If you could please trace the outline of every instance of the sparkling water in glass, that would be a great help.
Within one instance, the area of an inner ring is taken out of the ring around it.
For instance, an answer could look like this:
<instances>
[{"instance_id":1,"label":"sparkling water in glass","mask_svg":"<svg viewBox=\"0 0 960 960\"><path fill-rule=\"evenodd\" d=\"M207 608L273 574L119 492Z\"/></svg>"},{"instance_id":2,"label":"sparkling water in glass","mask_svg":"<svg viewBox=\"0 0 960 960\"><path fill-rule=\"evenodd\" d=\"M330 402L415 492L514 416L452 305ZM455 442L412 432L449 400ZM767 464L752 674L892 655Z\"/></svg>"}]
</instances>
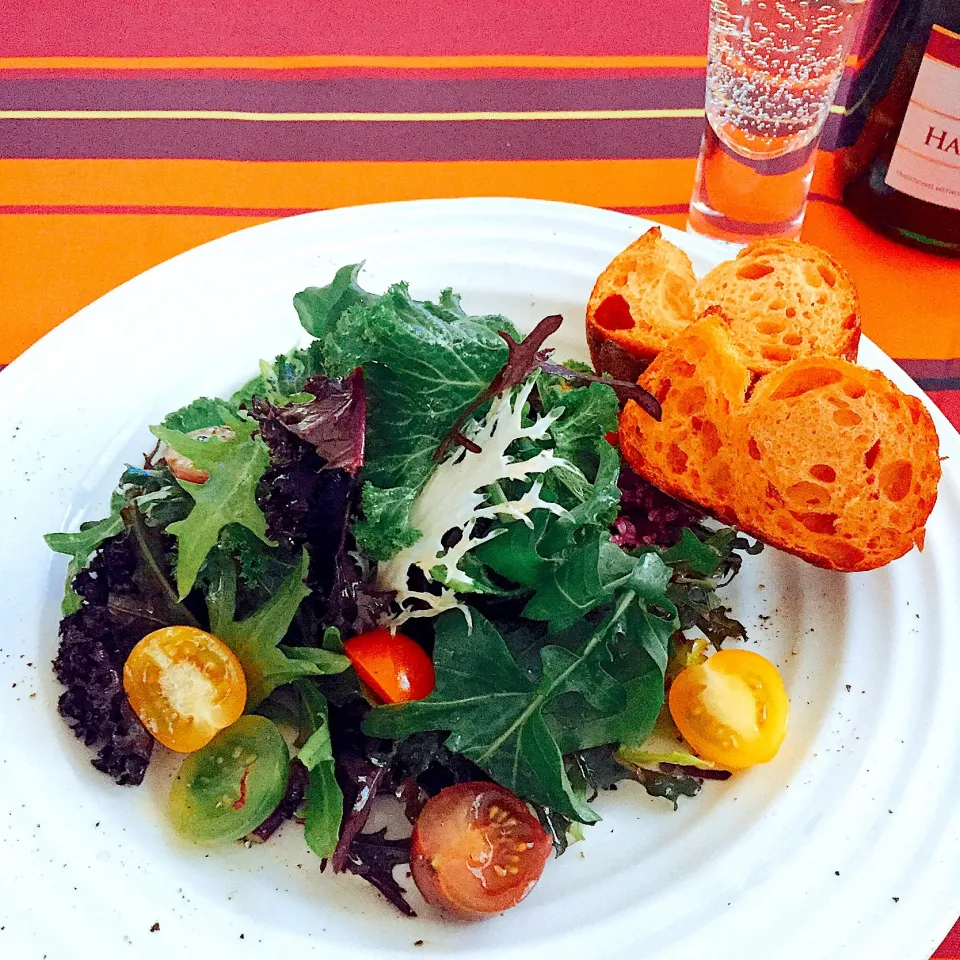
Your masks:
<instances>
[{"instance_id":1,"label":"sparkling water in glass","mask_svg":"<svg viewBox=\"0 0 960 960\"><path fill-rule=\"evenodd\" d=\"M740 243L766 236L797 237L802 224L818 140L835 95L865 0L711 0L706 96L706 122L688 224L689 230Z\"/></svg>"}]
</instances>

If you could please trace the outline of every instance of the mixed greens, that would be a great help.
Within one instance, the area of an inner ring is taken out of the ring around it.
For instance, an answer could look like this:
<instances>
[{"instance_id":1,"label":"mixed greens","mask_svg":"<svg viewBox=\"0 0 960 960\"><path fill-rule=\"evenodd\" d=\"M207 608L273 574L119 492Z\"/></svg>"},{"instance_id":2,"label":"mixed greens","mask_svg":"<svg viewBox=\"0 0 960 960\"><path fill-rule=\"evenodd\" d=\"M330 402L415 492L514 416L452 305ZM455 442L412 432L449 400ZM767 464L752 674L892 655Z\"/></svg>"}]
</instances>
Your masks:
<instances>
[{"instance_id":1,"label":"mixed greens","mask_svg":"<svg viewBox=\"0 0 960 960\"><path fill-rule=\"evenodd\" d=\"M524 339L503 316L468 316L449 289L434 303L414 300L403 282L376 296L357 285L360 264L341 268L328 286L299 292L293 302L311 343L260 365L260 373L228 399L199 398L150 428L158 444L142 465L125 469L106 519L46 537L51 549L70 556L55 672L66 689L58 707L78 737L97 751L93 765L125 785L143 781L164 710L184 713L185 688L171 688L147 708L130 693L131 654L149 634L177 627L169 642L204 631L226 645L242 666L246 695L241 716L187 757L171 793L171 815L178 832L198 842L266 839L293 816L302 821L308 847L333 867L365 877L405 913L411 911L391 871L410 859L410 842L363 831L377 797L396 796L414 824L428 799L453 784L493 781L531 805L558 852L599 816L591 803L597 792L629 778L669 801L696 794L704 779L729 775L685 752L644 749L662 711L669 672L703 659L703 645L682 633L697 628L715 647L745 634L715 594L756 547L653 488L622 463L616 444L619 405L629 398L657 416L657 402L637 386L601 379L580 364L555 365L543 343L561 320L550 316ZM350 652L352 640L384 627L385 644L398 628L432 659L431 693L421 698L382 703L375 678Z\"/></svg>"}]
</instances>

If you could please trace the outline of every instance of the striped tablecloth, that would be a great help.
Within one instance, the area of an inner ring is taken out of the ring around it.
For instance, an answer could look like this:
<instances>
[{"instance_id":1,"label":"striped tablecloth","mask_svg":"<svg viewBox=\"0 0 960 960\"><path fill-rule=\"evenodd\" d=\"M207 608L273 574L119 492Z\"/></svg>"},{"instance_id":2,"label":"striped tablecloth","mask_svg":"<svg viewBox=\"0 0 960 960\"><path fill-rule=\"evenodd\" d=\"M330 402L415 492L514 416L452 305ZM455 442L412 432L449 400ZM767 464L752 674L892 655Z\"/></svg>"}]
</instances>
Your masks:
<instances>
[{"instance_id":1,"label":"striped tablecloth","mask_svg":"<svg viewBox=\"0 0 960 960\"><path fill-rule=\"evenodd\" d=\"M0 362L8 363L39 337L90 301L145 269L197 244L253 224L310 210L387 200L474 195L541 197L602 206L683 227L701 133L708 0L562 0L551 5L529 0L360 0L346 5L320 0L135 0L24 1L0 4ZM836 153L822 152L803 235L838 256L859 283L864 331L918 381L960 427L960 263L905 249L873 234L840 206ZM960 926L935 955L960 959Z\"/></svg>"}]
</instances>

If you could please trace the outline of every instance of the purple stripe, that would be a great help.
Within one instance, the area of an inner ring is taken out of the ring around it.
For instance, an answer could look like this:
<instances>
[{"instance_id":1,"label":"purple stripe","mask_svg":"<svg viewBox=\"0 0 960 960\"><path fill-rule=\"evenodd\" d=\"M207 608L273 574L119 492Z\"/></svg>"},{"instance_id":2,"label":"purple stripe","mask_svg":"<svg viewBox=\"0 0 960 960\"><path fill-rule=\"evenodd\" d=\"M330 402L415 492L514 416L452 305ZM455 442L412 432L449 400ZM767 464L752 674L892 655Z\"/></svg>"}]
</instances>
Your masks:
<instances>
[{"instance_id":1,"label":"purple stripe","mask_svg":"<svg viewBox=\"0 0 960 960\"><path fill-rule=\"evenodd\" d=\"M0 80L0 110L131 110L156 109L227 110L262 112L444 112L490 110L612 110L686 107L701 108L704 102L704 79L682 76L669 78L500 79L440 79L436 80L381 78L335 79L269 82L223 79L161 78L105 79L72 77L43 80Z\"/></svg>"},{"instance_id":2,"label":"purple stripe","mask_svg":"<svg viewBox=\"0 0 960 960\"><path fill-rule=\"evenodd\" d=\"M667 118L650 120L378 122L262 122L199 120L0 120L0 158L160 158L277 161L415 161L666 158L697 156L703 120Z\"/></svg>"},{"instance_id":3,"label":"purple stripe","mask_svg":"<svg viewBox=\"0 0 960 960\"><path fill-rule=\"evenodd\" d=\"M914 380L935 380L960 378L960 358L936 360L932 359L896 359L897 364Z\"/></svg>"}]
</instances>

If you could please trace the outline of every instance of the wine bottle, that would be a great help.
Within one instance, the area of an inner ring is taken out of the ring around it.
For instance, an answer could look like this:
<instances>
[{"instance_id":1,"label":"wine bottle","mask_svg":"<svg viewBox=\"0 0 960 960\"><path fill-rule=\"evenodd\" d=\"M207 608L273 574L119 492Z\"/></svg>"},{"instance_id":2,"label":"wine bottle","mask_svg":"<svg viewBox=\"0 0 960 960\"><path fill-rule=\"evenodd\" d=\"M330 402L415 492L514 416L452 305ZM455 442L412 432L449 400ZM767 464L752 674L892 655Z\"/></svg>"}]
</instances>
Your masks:
<instances>
[{"instance_id":1,"label":"wine bottle","mask_svg":"<svg viewBox=\"0 0 960 960\"><path fill-rule=\"evenodd\" d=\"M860 149L852 152L863 154L863 142L871 152L868 163L844 189L844 201L855 214L877 230L902 242L944 255L960 256L960 0L900 0L867 70L872 71L874 88L880 85L882 96L872 95L873 108L862 131Z\"/></svg>"}]
</instances>

